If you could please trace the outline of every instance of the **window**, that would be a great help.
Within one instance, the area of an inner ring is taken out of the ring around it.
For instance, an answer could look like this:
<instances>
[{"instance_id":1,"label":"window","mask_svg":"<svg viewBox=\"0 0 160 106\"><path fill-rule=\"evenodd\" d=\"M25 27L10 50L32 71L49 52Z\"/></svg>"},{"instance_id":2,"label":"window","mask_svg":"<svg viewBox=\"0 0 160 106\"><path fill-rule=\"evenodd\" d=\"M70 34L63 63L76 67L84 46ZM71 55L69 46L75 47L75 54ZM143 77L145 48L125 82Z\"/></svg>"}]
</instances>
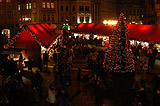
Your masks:
<instances>
[{"instance_id":1,"label":"window","mask_svg":"<svg viewBox=\"0 0 160 106\"><path fill-rule=\"evenodd\" d=\"M69 16L66 16L66 20L67 22L69 18L67 17Z\"/></svg>"},{"instance_id":2,"label":"window","mask_svg":"<svg viewBox=\"0 0 160 106\"><path fill-rule=\"evenodd\" d=\"M52 21L54 21L54 15L52 15Z\"/></svg>"},{"instance_id":3,"label":"window","mask_svg":"<svg viewBox=\"0 0 160 106\"><path fill-rule=\"evenodd\" d=\"M75 6L74 7L73 5L72 10L75 11Z\"/></svg>"},{"instance_id":4,"label":"window","mask_svg":"<svg viewBox=\"0 0 160 106\"><path fill-rule=\"evenodd\" d=\"M20 5L18 5L18 10L20 10Z\"/></svg>"},{"instance_id":5,"label":"window","mask_svg":"<svg viewBox=\"0 0 160 106\"><path fill-rule=\"evenodd\" d=\"M29 9L31 9L31 3L29 3Z\"/></svg>"},{"instance_id":6,"label":"window","mask_svg":"<svg viewBox=\"0 0 160 106\"><path fill-rule=\"evenodd\" d=\"M80 17L80 22L83 23L84 21L84 17Z\"/></svg>"},{"instance_id":7,"label":"window","mask_svg":"<svg viewBox=\"0 0 160 106\"><path fill-rule=\"evenodd\" d=\"M50 4L51 3L47 2L47 8L50 8Z\"/></svg>"},{"instance_id":8,"label":"window","mask_svg":"<svg viewBox=\"0 0 160 106\"><path fill-rule=\"evenodd\" d=\"M89 6L85 6L85 11L89 11Z\"/></svg>"},{"instance_id":9,"label":"window","mask_svg":"<svg viewBox=\"0 0 160 106\"><path fill-rule=\"evenodd\" d=\"M68 6L66 6L66 11L68 11Z\"/></svg>"},{"instance_id":10,"label":"window","mask_svg":"<svg viewBox=\"0 0 160 106\"><path fill-rule=\"evenodd\" d=\"M86 23L89 23L89 17L86 17Z\"/></svg>"},{"instance_id":11,"label":"window","mask_svg":"<svg viewBox=\"0 0 160 106\"><path fill-rule=\"evenodd\" d=\"M46 15L43 15L43 21L46 21Z\"/></svg>"},{"instance_id":12,"label":"window","mask_svg":"<svg viewBox=\"0 0 160 106\"><path fill-rule=\"evenodd\" d=\"M48 21L50 21L50 15L48 13Z\"/></svg>"},{"instance_id":13,"label":"window","mask_svg":"<svg viewBox=\"0 0 160 106\"><path fill-rule=\"evenodd\" d=\"M29 4L27 2L26 7L27 10L29 8Z\"/></svg>"},{"instance_id":14,"label":"window","mask_svg":"<svg viewBox=\"0 0 160 106\"><path fill-rule=\"evenodd\" d=\"M42 2L42 8L45 8L45 2Z\"/></svg>"},{"instance_id":15,"label":"window","mask_svg":"<svg viewBox=\"0 0 160 106\"><path fill-rule=\"evenodd\" d=\"M73 22L75 22L75 16L73 16Z\"/></svg>"},{"instance_id":16,"label":"window","mask_svg":"<svg viewBox=\"0 0 160 106\"><path fill-rule=\"evenodd\" d=\"M0 19L3 19L3 10L0 10Z\"/></svg>"},{"instance_id":17,"label":"window","mask_svg":"<svg viewBox=\"0 0 160 106\"><path fill-rule=\"evenodd\" d=\"M63 17L64 19L63 15L61 18L61 22L63 22Z\"/></svg>"},{"instance_id":18,"label":"window","mask_svg":"<svg viewBox=\"0 0 160 106\"><path fill-rule=\"evenodd\" d=\"M51 8L54 8L54 3L51 3Z\"/></svg>"},{"instance_id":19,"label":"window","mask_svg":"<svg viewBox=\"0 0 160 106\"><path fill-rule=\"evenodd\" d=\"M10 1L11 0L7 0L5 1L9 3Z\"/></svg>"},{"instance_id":20,"label":"window","mask_svg":"<svg viewBox=\"0 0 160 106\"><path fill-rule=\"evenodd\" d=\"M34 22L36 22L36 15L34 15Z\"/></svg>"},{"instance_id":21,"label":"window","mask_svg":"<svg viewBox=\"0 0 160 106\"><path fill-rule=\"evenodd\" d=\"M11 19L11 11L7 11L7 18L10 19Z\"/></svg>"},{"instance_id":22,"label":"window","mask_svg":"<svg viewBox=\"0 0 160 106\"><path fill-rule=\"evenodd\" d=\"M36 2L33 2L33 8L36 8Z\"/></svg>"},{"instance_id":23,"label":"window","mask_svg":"<svg viewBox=\"0 0 160 106\"><path fill-rule=\"evenodd\" d=\"M80 6L79 9L80 11L84 11L84 6Z\"/></svg>"},{"instance_id":24,"label":"window","mask_svg":"<svg viewBox=\"0 0 160 106\"><path fill-rule=\"evenodd\" d=\"M0 0L1 3L3 1L1 0Z\"/></svg>"},{"instance_id":25,"label":"window","mask_svg":"<svg viewBox=\"0 0 160 106\"><path fill-rule=\"evenodd\" d=\"M63 10L63 6L62 5L60 9L61 9L62 12Z\"/></svg>"}]
</instances>

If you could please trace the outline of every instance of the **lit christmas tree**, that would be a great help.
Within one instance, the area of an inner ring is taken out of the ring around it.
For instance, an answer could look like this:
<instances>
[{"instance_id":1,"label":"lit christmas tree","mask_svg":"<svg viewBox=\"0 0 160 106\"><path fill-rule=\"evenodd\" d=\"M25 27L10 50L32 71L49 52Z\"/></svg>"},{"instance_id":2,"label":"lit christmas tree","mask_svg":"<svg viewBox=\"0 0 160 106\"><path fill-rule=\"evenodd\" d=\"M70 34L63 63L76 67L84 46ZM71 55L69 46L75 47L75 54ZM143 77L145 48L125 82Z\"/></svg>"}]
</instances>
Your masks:
<instances>
[{"instance_id":1,"label":"lit christmas tree","mask_svg":"<svg viewBox=\"0 0 160 106\"><path fill-rule=\"evenodd\" d=\"M108 63L109 65L109 67L110 71L119 72L131 72L135 70L135 66L132 52L128 39L129 32L127 28L128 27L126 23L125 22L125 17L123 13L122 14L121 12L120 17L116 26L114 29L113 34L110 39L110 42L108 51L106 52L105 59L105 63Z\"/></svg>"}]
</instances>

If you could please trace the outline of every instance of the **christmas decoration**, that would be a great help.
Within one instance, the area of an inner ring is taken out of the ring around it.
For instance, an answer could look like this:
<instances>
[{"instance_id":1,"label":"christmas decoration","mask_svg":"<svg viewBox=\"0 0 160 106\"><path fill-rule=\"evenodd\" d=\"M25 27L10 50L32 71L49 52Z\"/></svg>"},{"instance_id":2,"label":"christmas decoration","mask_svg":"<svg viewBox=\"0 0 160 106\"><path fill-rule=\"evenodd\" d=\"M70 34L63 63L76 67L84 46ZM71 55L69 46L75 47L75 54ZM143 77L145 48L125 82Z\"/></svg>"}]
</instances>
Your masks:
<instances>
[{"instance_id":1,"label":"christmas decoration","mask_svg":"<svg viewBox=\"0 0 160 106\"><path fill-rule=\"evenodd\" d=\"M21 31L17 33L18 34L14 36L8 43L4 45L4 48L7 49L13 47L13 45L16 40L19 36L19 34L20 36L25 29L36 41L39 45L45 47L47 50L51 45L52 44L54 43L52 41L51 43L47 45L44 43L39 39L37 37L33 31L32 32L26 24L25 26L21 26L23 27L19 30ZM58 38L59 38L59 37L58 36Z\"/></svg>"},{"instance_id":2,"label":"christmas decoration","mask_svg":"<svg viewBox=\"0 0 160 106\"><path fill-rule=\"evenodd\" d=\"M128 40L129 32L127 28L127 24L125 22L125 17L123 13L121 13L117 24L115 28L114 29L113 34L110 39L110 42L108 50L106 53L105 58L105 63L108 63L110 68L110 71L119 72L131 72L135 70L135 67L132 51Z\"/></svg>"}]
</instances>

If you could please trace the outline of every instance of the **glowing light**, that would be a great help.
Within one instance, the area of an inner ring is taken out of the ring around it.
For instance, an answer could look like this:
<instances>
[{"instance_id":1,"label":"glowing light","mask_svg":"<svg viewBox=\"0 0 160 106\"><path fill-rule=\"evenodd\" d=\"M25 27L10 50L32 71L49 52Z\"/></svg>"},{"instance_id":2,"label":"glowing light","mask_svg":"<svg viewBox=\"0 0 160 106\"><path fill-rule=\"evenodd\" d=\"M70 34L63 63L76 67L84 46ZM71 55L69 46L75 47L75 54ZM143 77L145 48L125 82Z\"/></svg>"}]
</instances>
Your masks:
<instances>
[{"instance_id":1,"label":"glowing light","mask_svg":"<svg viewBox=\"0 0 160 106\"><path fill-rule=\"evenodd\" d=\"M97 35L94 35L94 38L97 38Z\"/></svg>"},{"instance_id":2,"label":"glowing light","mask_svg":"<svg viewBox=\"0 0 160 106\"><path fill-rule=\"evenodd\" d=\"M105 20L102 22L106 25L108 23L107 20Z\"/></svg>"},{"instance_id":3,"label":"glowing light","mask_svg":"<svg viewBox=\"0 0 160 106\"><path fill-rule=\"evenodd\" d=\"M112 25L116 25L118 21L114 20L109 20L108 22L109 26L111 24Z\"/></svg>"},{"instance_id":4,"label":"glowing light","mask_svg":"<svg viewBox=\"0 0 160 106\"><path fill-rule=\"evenodd\" d=\"M103 24L107 25L105 24L112 25L116 25L118 21L116 20L107 20L109 21L105 20L104 19Z\"/></svg>"}]
</instances>

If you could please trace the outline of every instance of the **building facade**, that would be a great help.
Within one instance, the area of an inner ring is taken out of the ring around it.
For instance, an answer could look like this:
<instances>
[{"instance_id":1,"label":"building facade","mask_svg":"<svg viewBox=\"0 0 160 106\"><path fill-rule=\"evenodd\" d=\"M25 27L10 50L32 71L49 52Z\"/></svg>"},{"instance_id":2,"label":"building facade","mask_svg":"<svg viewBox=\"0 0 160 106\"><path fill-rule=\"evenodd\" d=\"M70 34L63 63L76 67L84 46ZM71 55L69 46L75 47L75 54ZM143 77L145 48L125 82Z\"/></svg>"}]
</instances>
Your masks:
<instances>
[{"instance_id":1,"label":"building facade","mask_svg":"<svg viewBox=\"0 0 160 106\"><path fill-rule=\"evenodd\" d=\"M155 7L155 0L145 0L145 10L144 23L147 24L157 24L156 20L157 20L156 12Z\"/></svg>"},{"instance_id":2,"label":"building facade","mask_svg":"<svg viewBox=\"0 0 160 106\"><path fill-rule=\"evenodd\" d=\"M105 20L118 20L120 13L122 12L125 14L127 23L138 24L160 24L160 0L0 0L0 26L1 34L6 34L8 38L11 36L16 34L18 29L23 25L42 23L52 23L56 24L58 28L66 28L69 30L71 30L75 28L77 24L82 23L101 23Z\"/></svg>"},{"instance_id":3,"label":"building facade","mask_svg":"<svg viewBox=\"0 0 160 106\"><path fill-rule=\"evenodd\" d=\"M17 33L18 29L19 31L18 18L16 17L17 15L17 7L16 0L0 0L0 30L1 34L6 36L6 38L10 39L10 37Z\"/></svg>"},{"instance_id":4,"label":"building facade","mask_svg":"<svg viewBox=\"0 0 160 106\"><path fill-rule=\"evenodd\" d=\"M104 20L115 20L117 19L116 14L116 0L93 0L92 3L92 19L94 23L103 23Z\"/></svg>"},{"instance_id":5,"label":"building facade","mask_svg":"<svg viewBox=\"0 0 160 106\"><path fill-rule=\"evenodd\" d=\"M68 30L73 29L75 28L77 24L82 23L90 23L92 22L91 7L91 0L58 0L58 18L59 16L58 20L58 24L60 28L66 26L67 26Z\"/></svg>"},{"instance_id":6,"label":"building facade","mask_svg":"<svg viewBox=\"0 0 160 106\"><path fill-rule=\"evenodd\" d=\"M160 0L155 0L155 5L156 17L156 24L159 25L160 25Z\"/></svg>"},{"instance_id":7,"label":"building facade","mask_svg":"<svg viewBox=\"0 0 160 106\"><path fill-rule=\"evenodd\" d=\"M142 0L125 0L121 1L117 0L117 7L116 5L117 9L117 17L119 16L122 11L126 17L126 21L127 23L136 24L143 24L144 12L145 14L144 6L145 8L144 1Z\"/></svg>"},{"instance_id":8,"label":"building facade","mask_svg":"<svg viewBox=\"0 0 160 106\"><path fill-rule=\"evenodd\" d=\"M31 24L44 23L53 23L57 24L57 9L56 11L57 5L57 0L18 0L17 4L18 12L18 17L20 26L25 25Z\"/></svg>"}]
</instances>

